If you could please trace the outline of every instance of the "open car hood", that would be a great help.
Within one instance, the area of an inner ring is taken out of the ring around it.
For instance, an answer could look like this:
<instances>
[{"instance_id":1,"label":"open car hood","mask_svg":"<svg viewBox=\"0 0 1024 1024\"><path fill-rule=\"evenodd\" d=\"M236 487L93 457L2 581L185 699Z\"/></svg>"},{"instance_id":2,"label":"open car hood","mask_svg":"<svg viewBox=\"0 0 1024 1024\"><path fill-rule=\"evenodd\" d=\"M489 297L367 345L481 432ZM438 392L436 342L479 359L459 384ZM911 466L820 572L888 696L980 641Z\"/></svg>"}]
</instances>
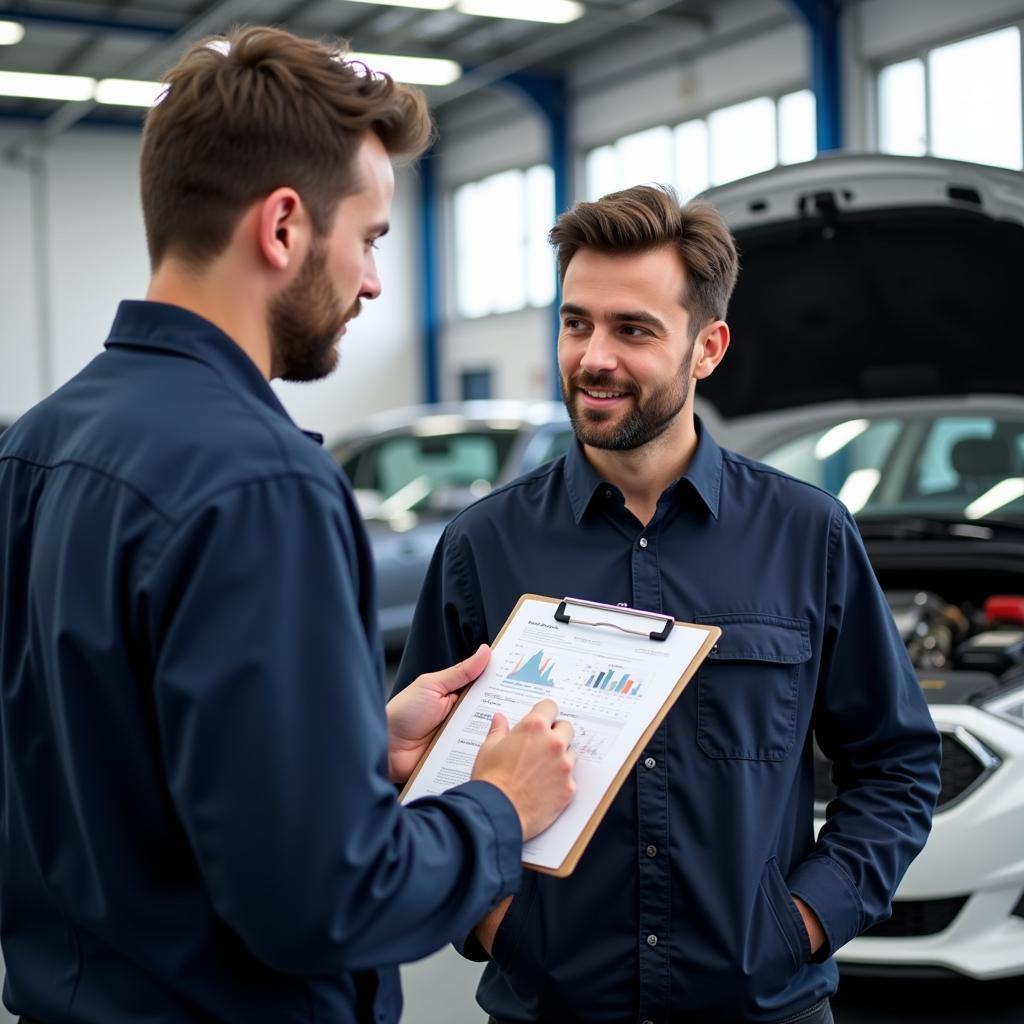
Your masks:
<instances>
[{"instance_id":1,"label":"open car hood","mask_svg":"<svg viewBox=\"0 0 1024 1024\"><path fill-rule=\"evenodd\" d=\"M830 401L981 393L1024 395L1024 275L1024 174L940 159L838 154L771 171L708 191L704 196L721 211L734 231L740 251L741 271L728 316L733 347L711 377L700 383L700 393L725 418Z\"/></svg>"}]
</instances>

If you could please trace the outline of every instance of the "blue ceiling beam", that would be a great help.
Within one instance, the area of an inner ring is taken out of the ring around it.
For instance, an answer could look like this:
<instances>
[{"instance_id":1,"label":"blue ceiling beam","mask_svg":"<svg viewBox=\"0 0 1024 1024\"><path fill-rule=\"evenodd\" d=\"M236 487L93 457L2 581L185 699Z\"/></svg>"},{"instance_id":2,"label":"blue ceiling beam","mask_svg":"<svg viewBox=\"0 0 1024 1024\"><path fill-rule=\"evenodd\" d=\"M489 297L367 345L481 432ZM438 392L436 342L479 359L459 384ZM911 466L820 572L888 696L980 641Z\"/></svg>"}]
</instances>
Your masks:
<instances>
[{"instance_id":1,"label":"blue ceiling beam","mask_svg":"<svg viewBox=\"0 0 1024 1024\"><path fill-rule=\"evenodd\" d=\"M138 35L153 38L171 38L181 29L181 22L141 22L115 18L101 18L63 13L56 13L8 8L0 11L0 17L20 22L25 25L33 25L74 28L101 32L105 34Z\"/></svg>"},{"instance_id":2,"label":"blue ceiling beam","mask_svg":"<svg viewBox=\"0 0 1024 1024\"><path fill-rule=\"evenodd\" d=\"M548 145L548 161L553 171L555 216L559 215L570 207L573 198L572 179L572 159L568 87L564 76L517 72L507 76L502 81L526 98L545 123ZM560 378L557 361L557 341L560 328L559 305L560 283L557 279L557 266L552 258L552 273L555 277L555 299L551 308L551 362L552 398L561 399Z\"/></svg>"},{"instance_id":3,"label":"blue ceiling beam","mask_svg":"<svg viewBox=\"0 0 1024 1024\"><path fill-rule=\"evenodd\" d=\"M435 148L419 162L419 172L421 207L421 263L423 268L421 314L422 360L422 390L424 403L440 402L440 348L444 298L441 198L438 194ZM563 76L516 72L492 84L510 88L526 101L545 123L548 145L548 161L553 171L555 213L559 214L568 208L572 200L572 169L567 86ZM552 304L552 332L550 365L553 397L560 398L559 376L557 366L558 300ZM556 297L558 293L557 270L552 258L552 274L556 276Z\"/></svg>"},{"instance_id":4,"label":"blue ceiling beam","mask_svg":"<svg viewBox=\"0 0 1024 1024\"><path fill-rule=\"evenodd\" d=\"M422 396L425 403L434 404L440 401L440 341L444 296L441 269L443 256L441 242L440 201L437 195L437 148L436 143L417 164L420 189L420 261L422 269L421 324L422 364Z\"/></svg>"},{"instance_id":5,"label":"blue ceiling beam","mask_svg":"<svg viewBox=\"0 0 1024 1024\"><path fill-rule=\"evenodd\" d=\"M844 139L842 110L843 102L842 59L840 40L841 0L787 0L788 4L806 24L810 32L812 53L812 88L816 97L817 147L819 152L842 148Z\"/></svg>"}]
</instances>

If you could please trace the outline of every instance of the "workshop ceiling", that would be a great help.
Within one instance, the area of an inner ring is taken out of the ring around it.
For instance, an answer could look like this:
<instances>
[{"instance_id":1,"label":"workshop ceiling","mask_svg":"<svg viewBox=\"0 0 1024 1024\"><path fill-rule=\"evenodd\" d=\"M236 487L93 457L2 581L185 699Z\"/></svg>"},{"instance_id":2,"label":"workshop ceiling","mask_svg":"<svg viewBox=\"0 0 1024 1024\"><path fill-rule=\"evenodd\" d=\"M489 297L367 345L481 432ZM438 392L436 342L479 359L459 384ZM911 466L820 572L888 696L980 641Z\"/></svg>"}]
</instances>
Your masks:
<instances>
[{"instance_id":1,"label":"workshop ceiling","mask_svg":"<svg viewBox=\"0 0 1024 1024\"><path fill-rule=\"evenodd\" d=\"M432 0L450 8L434 10L352 0L65 0L24 0L0 6L0 19L18 22L26 28L24 38L15 45L0 46L0 72L28 72L106 78L156 80L192 40L241 24L275 24L306 36L347 38L355 52L445 58L460 63L465 74L447 86L426 86L431 102L437 107L486 86L508 72L559 72L596 46L679 33L681 39L710 28L714 0L582 0L580 17L562 24L469 14L457 9L478 0ZM0 96L0 117L39 123L49 136L84 118L99 123L139 123L145 108L97 105L93 99L76 102Z\"/></svg>"}]
</instances>

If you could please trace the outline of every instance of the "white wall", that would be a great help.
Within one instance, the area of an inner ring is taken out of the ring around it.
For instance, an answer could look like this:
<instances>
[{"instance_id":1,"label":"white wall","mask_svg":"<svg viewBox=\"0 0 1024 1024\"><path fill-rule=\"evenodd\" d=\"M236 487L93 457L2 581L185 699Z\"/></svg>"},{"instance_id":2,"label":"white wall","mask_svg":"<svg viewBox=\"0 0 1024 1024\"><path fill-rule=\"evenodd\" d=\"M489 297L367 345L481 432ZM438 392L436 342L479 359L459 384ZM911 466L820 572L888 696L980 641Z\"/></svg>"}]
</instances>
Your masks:
<instances>
[{"instance_id":1,"label":"white wall","mask_svg":"<svg viewBox=\"0 0 1024 1024\"><path fill-rule=\"evenodd\" d=\"M12 419L70 377L100 351L120 298L143 298L148 283L148 265L138 192L139 133L125 130L97 130L82 125L59 137L43 155L44 191L49 209L48 270L41 276L36 272L35 209L29 169L0 162L0 190L5 237L0 259L0 419ZM281 385L278 390L290 412L301 425L333 437L377 409L414 403L420 396L420 356L418 238L419 186L411 171L400 171L390 234L381 243L379 265L384 291L381 300L364 304L364 311L345 336L340 370L328 380L311 385ZM49 382L43 380L39 353L48 332L52 372ZM17 137L13 129L0 130L0 150ZM40 299L47 313L40 316Z\"/></svg>"},{"instance_id":2,"label":"white wall","mask_svg":"<svg viewBox=\"0 0 1024 1024\"><path fill-rule=\"evenodd\" d=\"M0 160L0 220L5 230L4 244L0 245L0 421L10 420L40 394L37 336L37 311L34 289L35 276L33 266L34 253L31 193L32 187L28 170ZM0 132L0 153L9 139L9 134Z\"/></svg>"}]
</instances>

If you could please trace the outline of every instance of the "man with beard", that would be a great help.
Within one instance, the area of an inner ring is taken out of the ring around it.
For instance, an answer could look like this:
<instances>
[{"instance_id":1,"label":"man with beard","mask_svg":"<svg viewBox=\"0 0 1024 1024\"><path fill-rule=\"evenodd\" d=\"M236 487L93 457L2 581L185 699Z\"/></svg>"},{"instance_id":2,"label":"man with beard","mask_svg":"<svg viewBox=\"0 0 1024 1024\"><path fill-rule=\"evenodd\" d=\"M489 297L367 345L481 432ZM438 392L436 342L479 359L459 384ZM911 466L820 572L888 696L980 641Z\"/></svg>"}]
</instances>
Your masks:
<instances>
[{"instance_id":1,"label":"man with beard","mask_svg":"<svg viewBox=\"0 0 1024 1024\"><path fill-rule=\"evenodd\" d=\"M121 304L103 354L6 432L0 444L0 750L0 909L8 1007L26 1020L82 1022L299 1022L397 1024L401 1008L397 963L423 956L467 929L519 885L522 840L549 825L572 796L571 727L544 701L513 731L500 719L483 744L469 784L400 809L393 784L406 779L462 687L483 670L487 650L415 682L385 710L370 554L349 486L321 445L294 425L270 388L269 379L314 380L332 371L344 324L380 292L373 251L387 224L393 188L392 156L419 154L432 133L422 94L344 61L339 51L271 29L254 27L216 45L198 43L168 75L168 92L147 117L141 164L143 207L153 274L146 301Z\"/></svg>"},{"instance_id":2,"label":"man with beard","mask_svg":"<svg viewBox=\"0 0 1024 1024\"><path fill-rule=\"evenodd\" d=\"M849 514L831 495L719 447L694 414L694 385L712 373L730 346L726 309L738 271L734 243L718 213L706 204L679 205L671 191L643 186L575 206L552 229L563 286L558 357L563 395L579 442L566 455L494 492L461 514L448 527L434 556L399 673L398 686L491 640L522 592L626 605L722 627L719 642L641 756L569 879L529 873L521 891L487 916L461 945L468 956L488 960L477 997L494 1022L602 1023L831 1022L829 998L838 983L833 951L885 916L904 869L925 841L938 788L939 742L916 678ZM820 836L814 836L812 732L834 763L839 791Z\"/></svg>"}]
</instances>

